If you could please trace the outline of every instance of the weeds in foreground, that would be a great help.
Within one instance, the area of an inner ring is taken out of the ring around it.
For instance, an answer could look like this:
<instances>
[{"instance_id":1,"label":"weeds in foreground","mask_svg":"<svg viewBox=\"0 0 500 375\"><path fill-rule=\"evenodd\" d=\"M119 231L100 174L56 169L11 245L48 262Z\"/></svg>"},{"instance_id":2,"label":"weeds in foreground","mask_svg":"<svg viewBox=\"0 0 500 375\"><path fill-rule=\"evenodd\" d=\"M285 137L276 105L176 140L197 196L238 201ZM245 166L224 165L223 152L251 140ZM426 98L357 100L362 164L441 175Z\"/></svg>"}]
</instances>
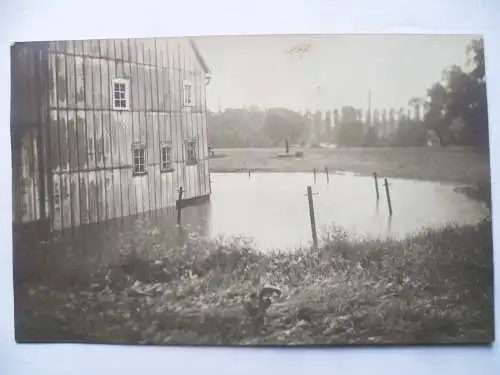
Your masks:
<instances>
[{"instance_id":1,"label":"weeds in foreground","mask_svg":"<svg viewBox=\"0 0 500 375\"><path fill-rule=\"evenodd\" d=\"M210 241L192 235L184 246L164 248L164 233L144 222L133 238L121 239L118 258L106 263L95 261L85 268L81 259L69 257L70 262L45 260L47 267L42 276L18 272L20 278L16 292L16 336L20 341L55 340L132 343L206 344L302 344L491 342L493 333L493 274L491 221L486 220L477 226L445 228L441 230L428 230L402 241L352 241L340 230L330 233L319 250L302 249L294 252L265 254L254 250L243 241ZM267 284L280 292L266 298L263 306L255 299Z\"/></svg>"}]
</instances>

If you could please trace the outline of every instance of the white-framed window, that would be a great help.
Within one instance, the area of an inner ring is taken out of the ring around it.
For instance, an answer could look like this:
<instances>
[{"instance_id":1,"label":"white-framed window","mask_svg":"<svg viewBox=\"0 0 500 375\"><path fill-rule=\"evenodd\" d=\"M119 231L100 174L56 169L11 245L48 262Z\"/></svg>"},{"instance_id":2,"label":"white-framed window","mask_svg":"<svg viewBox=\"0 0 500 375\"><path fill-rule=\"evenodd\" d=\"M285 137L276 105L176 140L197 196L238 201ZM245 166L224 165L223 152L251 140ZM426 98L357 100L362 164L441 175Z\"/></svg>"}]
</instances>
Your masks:
<instances>
[{"instance_id":1,"label":"white-framed window","mask_svg":"<svg viewBox=\"0 0 500 375\"><path fill-rule=\"evenodd\" d=\"M113 110L129 110L130 107L129 98L130 83L128 79L119 78L121 79L113 79L112 83L111 94L112 106Z\"/></svg>"},{"instance_id":2,"label":"white-framed window","mask_svg":"<svg viewBox=\"0 0 500 375\"><path fill-rule=\"evenodd\" d=\"M189 139L185 141L186 147L186 164L189 165L196 165L198 162L198 139Z\"/></svg>"},{"instance_id":3,"label":"white-framed window","mask_svg":"<svg viewBox=\"0 0 500 375\"><path fill-rule=\"evenodd\" d=\"M191 81L187 80L183 80L183 106L188 108L192 106L193 104L192 85Z\"/></svg>"},{"instance_id":4,"label":"white-framed window","mask_svg":"<svg viewBox=\"0 0 500 375\"><path fill-rule=\"evenodd\" d=\"M136 143L132 145L133 167L133 175L139 175L146 174L147 172L146 145L142 143Z\"/></svg>"},{"instance_id":5,"label":"white-framed window","mask_svg":"<svg viewBox=\"0 0 500 375\"><path fill-rule=\"evenodd\" d=\"M172 159L172 148L171 143L167 142L166 143L162 143L160 146L160 171L163 172L169 172L173 170Z\"/></svg>"}]
</instances>

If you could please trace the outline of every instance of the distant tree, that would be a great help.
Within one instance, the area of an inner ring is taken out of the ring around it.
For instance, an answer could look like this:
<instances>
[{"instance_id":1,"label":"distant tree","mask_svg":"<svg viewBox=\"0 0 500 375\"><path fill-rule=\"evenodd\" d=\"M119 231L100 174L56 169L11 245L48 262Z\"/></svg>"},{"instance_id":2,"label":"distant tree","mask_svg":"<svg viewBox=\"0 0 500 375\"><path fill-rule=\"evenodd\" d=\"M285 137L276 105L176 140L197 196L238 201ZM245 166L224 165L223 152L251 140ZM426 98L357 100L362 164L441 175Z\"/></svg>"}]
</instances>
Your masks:
<instances>
[{"instance_id":1,"label":"distant tree","mask_svg":"<svg viewBox=\"0 0 500 375\"><path fill-rule=\"evenodd\" d=\"M362 146L365 141L365 129L364 125L362 121L358 120L358 116L359 112L354 107L350 106L345 106L341 108L341 118L340 123L337 130L336 136L337 144L341 146Z\"/></svg>"},{"instance_id":2,"label":"distant tree","mask_svg":"<svg viewBox=\"0 0 500 375\"><path fill-rule=\"evenodd\" d=\"M276 145L282 142L286 137L290 143L297 143L303 133L305 124L304 118L298 113L285 108L272 108L267 111L264 125L262 129L263 133Z\"/></svg>"},{"instance_id":3,"label":"distant tree","mask_svg":"<svg viewBox=\"0 0 500 375\"><path fill-rule=\"evenodd\" d=\"M435 131L440 140L441 144L444 144L446 128L449 126L449 122L446 116L446 108L448 99L446 89L441 83L437 82L428 90L428 110L424 118L424 122L428 130L432 130Z\"/></svg>"},{"instance_id":4,"label":"distant tree","mask_svg":"<svg viewBox=\"0 0 500 375\"><path fill-rule=\"evenodd\" d=\"M414 97L408 101L409 108L410 107L413 111L413 119L417 120L418 122L420 119L420 109L424 101L422 98Z\"/></svg>"},{"instance_id":5,"label":"distant tree","mask_svg":"<svg viewBox=\"0 0 500 375\"><path fill-rule=\"evenodd\" d=\"M467 138L467 143L475 145L482 149L488 150L489 146L487 102L485 72L484 42L482 38L472 41L467 48L467 53L469 60L469 64L474 65L470 73L466 73L459 67L453 66L446 70L444 75L444 79L448 95L448 99L446 107L446 115L449 120L449 126L456 119L462 119L465 126L463 136Z\"/></svg>"},{"instance_id":6,"label":"distant tree","mask_svg":"<svg viewBox=\"0 0 500 375\"><path fill-rule=\"evenodd\" d=\"M385 124L387 121L387 111L386 109L382 109L381 112L380 119L381 123L385 125Z\"/></svg>"},{"instance_id":7,"label":"distant tree","mask_svg":"<svg viewBox=\"0 0 500 375\"><path fill-rule=\"evenodd\" d=\"M346 146L351 147L356 146L360 146L364 145L365 141L365 137L364 124L360 121L354 120L354 121L341 124L338 131L337 136L337 144L341 146Z\"/></svg>"},{"instance_id":8,"label":"distant tree","mask_svg":"<svg viewBox=\"0 0 500 375\"><path fill-rule=\"evenodd\" d=\"M380 123L380 110L377 108L376 107L373 111L373 123L378 126Z\"/></svg>"},{"instance_id":9,"label":"distant tree","mask_svg":"<svg viewBox=\"0 0 500 375\"><path fill-rule=\"evenodd\" d=\"M372 122L371 109L367 109L365 113L366 113L365 118L366 124L371 126L372 124L373 126Z\"/></svg>"},{"instance_id":10,"label":"distant tree","mask_svg":"<svg viewBox=\"0 0 500 375\"><path fill-rule=\"evenodd\" d=\"M256 143L263 143L260 134L264 119L264 115L262 111L257 110L237 109L228 109L223 112L219 113L210 112L207 117L208 121L208 133L209 141L215 148L226 147L251 147Z\"/></svg>"},{"instance_id":11,"label":"distant tree","mask_svg":"<svg viewBox=\"0 0 500 375\"><path fill-rule=\"evenodd\" d=\"M324 129L323 118L322 114L320 111L316 111L314 117L314 138L318 141L323 138Z\"/></svg>"},{"instance_id":12,"label":"distant tree","mask_svg":"<svg viewBox=\"0 0 500 375\"><path fill-rule=\"evenodd\" d=\"M336 108L333 112L333 125L334 127L340 124L341 120L341 116L339 110L337 109Z\"/></svg>"},{"instance_id":13,"label":"distant tree","mask_svg":"<svg viewBox=\"0 0 500 375\"><path fill-rule=\"evenodd\" d=\"M363 110L361 109L356 109L356 120L358 121L362 121L363 115Z\"/></svg>"},{"instance_id":14,"label":"distant tree","mask_svg":"<svg viewBox=\"0 0 500 375\"><path fill-rule=\"evenodd\" d=\"M380 113L380 125L381 133L382 133L384 137L387 137L389 135L389 131L387 115L387 111L386 109L382 109Z\"/></svg>"},{"instance_id":15,"label":"distant tree","mask_svg":"<svg viewBox=\"0 0 500 375\"><path fill-rule=\"evenodd\" d=\"M373 126L368 126L364 135L363 144L363 146L372 147L378 145L378 136L376 128Z\"/></svg>"},{"instance_id":16,"label":"distant tree","mask_svg":"<svg viewBox=\"0 0 500 375\"><path fill-rule=\"evenodd\" d=\"M404 147L423 146L426 144L427 130L419 121L405 117L403 117L400 121L397 129L393 135L391 136L389 144L392 146Z\"/></svg>"},{"instance_id":17,"label":"distant tree","mask_svg":"<svg viewBox=\"0 0 500 375\"><path fill-rule=\"evenodd\" d=\"M404 107L400 107L398 111L398 126L403 123L406 119L407 115L405 113L405 109Z\"/></svg>"},{"instance_id":18,"label":"distant tree","mask_svg":"<svg viewBox=\"0 0 500 375\"><path fill-rule=\"evenodd\" d=\"M340 117L340 113L338 109L334 109L333 112L332 119L332 123L331 142L333 143L337 143L337 137L340 124L341 120Z\"/></svg>"},{"instance_id":19,"label":"distant tree","mask_svg":"<svg viewBox=\"0 0 500 375\"><path fill-rule=\"evenodd\" d=\"M345 106L341 108L340 115L340 123L343 124L351 123L357 121L357 111L354 107L350 106Z\"/></svg>"},{"instance_id":20,"label":"distant tree","mask_svg":"<svg viewBox=\"0 0 500 375\"><path fill-rule=\"evenodd\" d=\"M324 139L328 142L332 142L333 140L333 127L332 112L330 111L326 111L325 115L324 126Z\"/></svg>"},{"instance_id":21,"label":"distant tree","mask_svg":"<svg viewBox=\"0 0 500 375\"><path fill-rule=\"evenodd\" d=\"M472 40L466 51L470 63L474 67L467 73L458 66L454 65L444 70L441 82L436 82L428 91L428 97L424 107L424 124L430 130L434 130L442 143L456 143L474 145L483 150L488 150L489 146L488 123L487 102L485 72L484 43L483 39Z\"/></svg>"},{"instance_id":22,"label":"distant tree","mask_svg":"<svg viewBox=\"0 0 500 375\"><path fill-rule=\"evenodd\" d=\"M395 116L395 112L394 108L390 108L388 112L388 119L389 127L391 134L395 129L395 123L396 121Z\"/></svg>"}]
</instances>

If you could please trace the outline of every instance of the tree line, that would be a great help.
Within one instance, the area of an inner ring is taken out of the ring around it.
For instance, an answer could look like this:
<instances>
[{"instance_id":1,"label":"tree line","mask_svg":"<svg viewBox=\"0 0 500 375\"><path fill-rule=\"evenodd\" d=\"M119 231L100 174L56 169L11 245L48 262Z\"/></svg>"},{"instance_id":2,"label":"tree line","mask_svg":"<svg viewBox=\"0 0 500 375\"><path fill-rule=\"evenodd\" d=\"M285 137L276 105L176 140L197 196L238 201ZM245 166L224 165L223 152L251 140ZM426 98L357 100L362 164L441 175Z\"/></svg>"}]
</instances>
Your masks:
<instances>
[{"instance_id":1,"label":"tree line","mask_svg":"<svg viewBox=\"0 0 500 375\"><path fill-rule=\"evenodd\" d=\"M302 113L286 108L270 108L264 110L254 106L208 113L208 130L209 142L216 148L265 147L282 146L285 140L291 144L312 145L323 143L334 143L340 146L424 146L430 137L434 136L442 146L455 145L474 146L484 150L488 150L488 122L485 75L484 44L483 39L472 40L465 51L470 61L471 71L466 71L457 65L445 68L441 79L432 84L423 98L410 98L407 107L383 109L376 108L365 110L349 106L331 111L312 113L308 111Z\"/></svg>"}]
</instances>

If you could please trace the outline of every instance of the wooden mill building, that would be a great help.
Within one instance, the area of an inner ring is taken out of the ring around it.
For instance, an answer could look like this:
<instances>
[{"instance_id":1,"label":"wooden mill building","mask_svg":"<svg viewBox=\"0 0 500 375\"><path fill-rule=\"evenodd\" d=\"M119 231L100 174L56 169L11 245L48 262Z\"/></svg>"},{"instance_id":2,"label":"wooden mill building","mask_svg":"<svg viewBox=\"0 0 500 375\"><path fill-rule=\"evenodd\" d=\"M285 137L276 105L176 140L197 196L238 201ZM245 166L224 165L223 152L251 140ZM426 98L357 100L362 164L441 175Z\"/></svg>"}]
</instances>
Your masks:
<instances>
[{"instance_id":1,"label":"wooden mill building","mask_svg":"<svg viewBox=\"0 0 500 375\"><path fill-rule=\"evenodd\" d=\"M137 39L15 43L11 48L11 127L13 182L13 224L43 223L53 230L61 230L175 206L179 188L183 188L183 199L189 201L209 198L211 192L208 165L206 87L210 81L210 72L193 40L186 38L168 39Z\"/></svg>"}]
</instances>

